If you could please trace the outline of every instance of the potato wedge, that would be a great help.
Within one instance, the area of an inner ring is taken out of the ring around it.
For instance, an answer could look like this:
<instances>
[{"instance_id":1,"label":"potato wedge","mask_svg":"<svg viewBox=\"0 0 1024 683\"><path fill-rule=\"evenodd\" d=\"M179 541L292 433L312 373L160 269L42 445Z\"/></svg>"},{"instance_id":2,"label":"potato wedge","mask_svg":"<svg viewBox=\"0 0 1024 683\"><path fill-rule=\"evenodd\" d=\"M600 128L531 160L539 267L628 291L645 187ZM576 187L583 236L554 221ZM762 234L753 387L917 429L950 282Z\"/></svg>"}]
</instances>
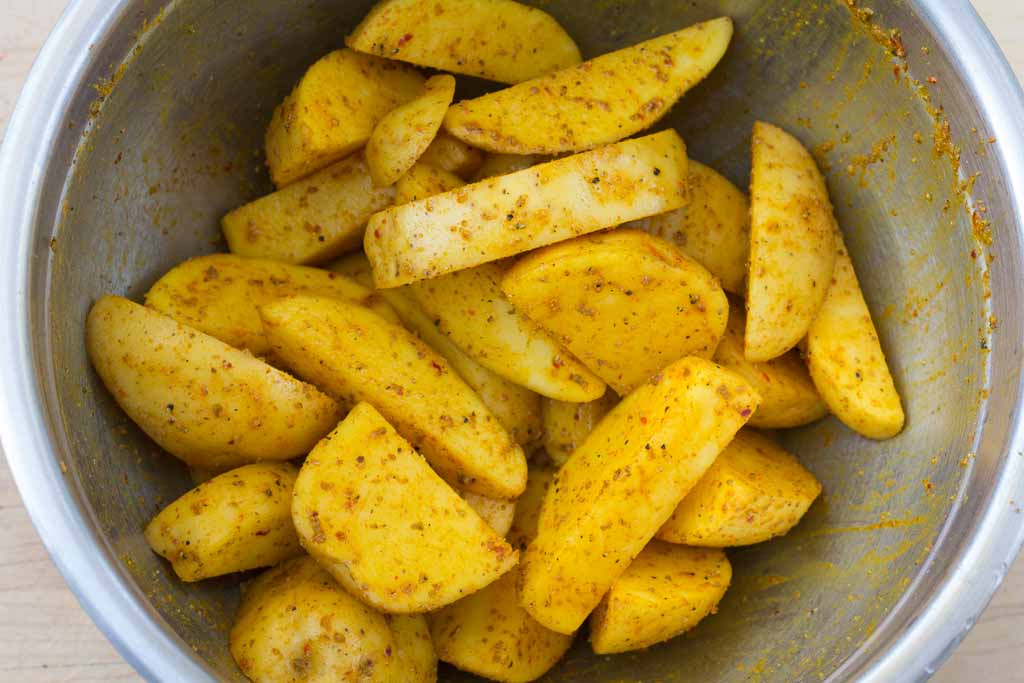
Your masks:
<instances>
[{"instance_id":1,"label":"potato wedge","mask_svg":"<svg viewBox=\"0 0 1024 683\"><path fill-rule=\"evenodd\" d=\"M634 230L618 230L603 234L590 235L541 249L520 259L507 273L500 287L516 309L541 326L619 394L624 395L674 361L689 355L711 358L726 327L729 303L717 280L705 268L662 239Z\"/></svg>"},{"instance_id":2,"label":"potato wedge","mask_svg":"<svg viewBox=\"0 0 1024 683\"><path fill-rule=\"evenodd\" d=\"M745 194L723 176L712 169L691 159L688 163L689 204L679 209L640 220L624 227L634 227L671 242L717 277L726 291L742 296L746 293L746 281L750 242L750 223L749 202Z\"/></svg>"},{"instance_id":3,"label":"potato wedge","mask_svg":"<svg viewBox=\"0 0 1024 683\"><path fill-rule=\"evenodd\" d=\"M755 122L752 144L750 260L748 282L745 357L752 362L763 362L780 356L794 347L806 334L828 291L836 259L835 220L825 181L812 156L798 140L779 128L762 122Z\"/></svg>"},{"instance_id":4,"label":"potato wedge","mask_svg":"<svg viewBox=\"0 0 1024 683\"><path fill-rule=\"evenodd\" d=\"M784 535L799 522L822 489L815 477L800 465L799 461L764 435L746 429L740 431L696 485L686 496L656 536L663 540L692 546L725 547L752 545Z\"/></svg>"},{"instance_id":5,"label":"potato wedge","mask_svg":"<svg viewBox=\"0 0 1024 683\"><path fill-rule=\"evenodd\" d=\"M168 271L146 294L145 301L147 306L233 346L261 355L269 351L257 307L275 299L304 294L319 295L336 298L366 306L389 321L398 322L396 314L380 295L351 279L330 271L226 254L212 254L191 259Z\"/></svg>"},{"instance_id":6,"label":"potato wedge","mask_svg":"<svg viewBox=\"0 0 1024 683\"><path fill-rule=\"evenodd\" d=\"M546 399L542 400L543 429L545 450L555 465L560 466L564 464L575 450L579 447L597 424L618 402L619 398L615 393L608 391L600 398L593 401L582 403L573 403Z\"/></svg>"},{"instance_id":7,"label":"potato wedge","mask_svg":"<svg viewBox=\"0 0 1024 683\"><path fill-rule=\"evenodd\" d=\"M458 139L489 152L516 154L555 154L581 151L621 140L652 126L690 89L710 73L724 55L733 33L732 19L722 17L658 37L475 99L462 101L451 107L443 122L445 130Z\"/></svg>"},{"instance_id":8,"label":"potato wedge","mask_svg":"<svg viewBox=\"0 0 1024 683\"><path fill-rule=\"evenodd\" d=\"M698 481L756 408L760 399L740 377L708 361L690 357L669 365L654 380L636 389L601 421L559 471L542 507L537 534L521 560L520 603L535 619L556 632L574 633L629 564L667 520L680 501Z\"/></svg>"},{"instance_id":9,"label":"potato wedge","mask_svg":"<svg viewBox=\"0 0 1024 683\"><path fill-rule=\"evenodd\" d=\"M299 471L289 463L267 463L243 466L215 477L188 492L163 509L145 528L145 539L154 551L169 560L178 578L189 582L277 564L303 552L291 519L292 490Z\"/></svg>"},{"instance_id":10,"label":"potato wedge","mask_svg":"<svg viewBox=\"0 0 1024 683\"><path fill-rule=\"evenodd\" d=\"M271 177L277 187L281 188L330 165L363 147L370 137L375 126L389 111L415 98L422 90L424 79L416 70L401 63L341 48L324 56L309 68L295 88L275 110L266 135L266 155Z\"/></svg>"},{"instance_id":11,"label":"potato wedge","mask_svg":"<svg viewBox=\"0 0 1024 683\"><path fill-rule=\"evenodd\" d=\"M905 414L873 322L841 234L836 231L837 259L831 286L823 304L808 331L806 342L806 362L814 383L828 407L843 423L863 436L874 439L886 439L897 435L904 426Z\"/></svg>"},{"instance_id":12,"label":"potato wedge","mask_svg":"<svg viewBox=\"0 0 1024 683\"><path fill-rule=\"evenodd\" d=\"M310 557L303 555L266 572L247 585L230 631L229 644L231 653L242 672L254 683L280 683L284 682L333 683L337 681L432 683L436 677L436 658L430 653L429 659L421 640L409 638L408 632L421 633L425 626L423 617L387 617L364 605L346 591Z\"/></svg>"},{"instance_id":13,"label":"potato wedge","mask_svg":"<svg viewBox=\"0 0 1024 683\"><path fill-rule=\"evenodd\" d=\"M501 283L505 273L505 265L496 263L489 263L409 285L411 292L424 311L440 330L475 360L497 374L544 396L561 400L583 402L599 398L605 391L604 382L557 342L552 336L517 311L503 294Z\"/></svg>"},{"instance_id":14,"label":"potato wedge","mask_svg":"<svg viewBox=\"0 0 1024 683\"><path fill-rule=\"evenodd\" d=\"M496 534L504 537L511 528L516 507L516 501L493 498L470 492L459 493L465 501Z\"/></svg>"},{"instance_id":15,"label":"potato wedge","mask_svg":"<svg viewBox=\"0 0 1024 683\"><path fill-rule=\"evenodd\" d=\"M498 580L481 590L431 615L429 619L433 641L440 659L461 669L493 680L514 683L532 681L543 675L562 657L572 643L573 636L553 632L536 621L518 603L516 585L518 570L514 568ZM510 540L515 545L525 548L535 534L541 505L555 472L547 469L531 469L526 491L521 498Z\"/></svg>"},{"instance_id":16,"label":"potato wedge","mask_svg":"<svg viewBox=\"0 0 1024 683\"><path fill-rule=\"evenodd\" d=\"M298 297L270 303L259 309L273 353L288 367L324 390L349 402L367 401L376 406L454 487L499 498L514 498L522 492L527 474L524 453L479 398L443 358L399 325L389 323L364 307L339 301L312 297Z\"/></svg>"},{"instance_id":17,"label":"potato wedge","mask_svg":"<svg viewBox=\"0 0 1024 683\"><path fill-rule=\"evenodd\" d=\"M93 305L86 322L86 347L93 366L116 401L130 418L162 448L192 466L218 470L262 460L285 460L304 455L336 425L340 416L338 404L309 384L297 380L249 354L121 297L103 296Z\"/></svg>"},{"instance_id":18,"label":"potato wedge","mask_svg":"<svg viewBox=\"0 0 1024 683\"><path fill-rule=\"evenodd\" d=\"M381 0L345 41L349 48L426 67L507 83L518 83L580 62L580 53L575 43L554 18L542 11L510 0L433 0L428 3L417 0Z\"/></svg>"},{"instance_id":19,"label":"potato wedge","mask_svg":"<svg viewBox=\"0 0 1024 683\"><path fill-rule=\"evenodd\" d=\"M342 423L310 453L301 469L294 488L293 518L302 546L347 589L368 605L389 613L419 613L437 609L488 585L515 565L519 554L489 527L457 493L451 489L369 403L359 403Z\"/></svg>"},{"instance_id":20,"label":"potato wedge","mask_svg":"<svg viewBox=\"0 0 1024 683\"><path fill-rule=\"evenodd\" d=\"M370 174L377 187L392 185L416 163L434 139L455 93L455 78L449 75L443 74L431 77L425 83L423 92L413 100L392 110L378 122L366 146L365 155Z\"/></svg>"},{"instance_id":21,"label":"potato wedge","mask_svg":"<svg viewBox=\"0 0 1024 683\"><path fill-rule=\"evenodd\" d=\"M412 202L462 187L466 183L456 175L420 162L416 164L403 175L397 182L395 186L395 204L398 205Z\"/></svg>"},{"instance_id":22,"label":"potato wedge","mask_svg":"<svg viewBox=\"0 0 1024 683\"><path fill-rule=\"evenodd\" d=\"M222 217L221 226L231 252L243 256L297 264L321 264L360 247L369 216L392 204L395 193L393 188L374 188L362 155L353 155L285 188L235 209Z\"/></svg>"},{"instance_id":23,"label":"potato wedge","mask_svg":"<svg viewBox=\"0 0 1024 683\"><path fill-rule=\"evenodd\" d=\"M420 158L420 163L451 173L464 179L471 178L481 166L484 160L484 154L479 150L447 134L441 129L437 135Z\"/></svg>"},{"instance_id":24,"label":"potato wedge","mask_svg":"<svg viewBox=\"0 0 1024 683\"><path fill-rule=\"evenodd\" d=\"M524 170L544 161L545 157L537 155L495 154L488 154L474 176L475 181L508 174Z\"/></svg>"},{"instance_id":25,"label":"potato wedge","mask_svg":"<svg viewBox=\"0 0 1024 683\"><path fill-rule=\"evenodd\" d=\"M779 357L766 362L754 363L747 360L744 354L744 335L745 321L741 303L731 302L727 328L712 360L744 378L758 393L762 399L760 406L748 421L748 426L767 429L791 428L805 425L824 417L828 412L828 408L817 391L799 352L794 349Z\"/></svg>"},{"instance_id":26,"label":"potato wedge","mask_svg":"<svg viewBox=\"0 0 1024 683\"><path fill-rule=\"evenodd\" d=\"M705 617L715 612L731 581L732 574L731 565L722 550L678 546L652 540L613 585L590 618L590 638L595 654L614 654L645 648L679 635L692 628Z\"/></svg>"},{"instance_id":27,"label":"potato wedge","mask_svg":"<svg viewBox=\"0 0 1024 683\"><path fill-rule=\"evenodd\" d=\"M666 131L543 164L474 184L433 197L393 207L376 214L368 224L364 245L378 288L388 288L489 262L618 224L678 208L685 202L686 155L684 143L674 131Z\"/></svg>"}]
</instances>

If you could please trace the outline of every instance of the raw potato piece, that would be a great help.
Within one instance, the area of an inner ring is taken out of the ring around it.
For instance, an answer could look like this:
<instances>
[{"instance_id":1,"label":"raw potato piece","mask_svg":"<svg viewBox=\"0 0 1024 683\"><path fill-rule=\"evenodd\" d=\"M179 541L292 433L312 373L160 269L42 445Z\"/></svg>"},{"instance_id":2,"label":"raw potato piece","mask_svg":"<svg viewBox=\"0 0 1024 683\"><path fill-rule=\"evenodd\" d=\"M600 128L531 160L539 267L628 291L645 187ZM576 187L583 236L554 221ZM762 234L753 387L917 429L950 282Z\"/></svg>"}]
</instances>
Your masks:
<instances>
[{"instance_id":1,"label":"raw potato piece","mask_svg":"<svg viewBox=\"0 0 1024 683\"><path fill-rule=\"evenodd\" d=\"M415 201L462 187L466 183L456 175L435 167L429 166L421 162L416 164L403 175L397 182L396 187L395 204L399 205Z\"/></svg>"},{"instance_id":2,"label":"raw potato piece","mask_svg":"<svg viewBox=\"0 0 1024 683\"><path fill-rule=\"evenodd\" d=\"M366 147L365 154L371 176L378 187L392 185L415 164L417 159L424 153L436 135L455 92L455 78L447 74L434 76L426 81L423 93L413 100L389 112L375 127Z\"/></svg>"},{"instance_id":3,"label":"raw potato piece","mask_svg":"<svg viewBox=\"0 0 1024 683\"><path fill-rule=\"evenodd\" d=\"M269 350L257 307L275 299L305 294L320 295L352 302L369 307L386 319L398 323L398 318L385 301L372 290L351 279L329 271L225 254L214 254L191 259L168 271L146 294L145 305L237 348L244 348L255 354L265 354Z\"/></svg>"},{"instance_id":4,"label":"raw potato piece","mask_svg":"<svg viewBox=\"0 0 1024 683\"><path fill-rule=\"evenodd\" d=\"M492 498L469 492L465 492L460 494L466 502L494 532L500 536L505 536L511 527L516 507L516 501Z\"/></svg>"},{"instance_id":5,"label":"raw potato piece","mask_svg":"<svg viewBox=\"0 0 1024 683\"><path fill-rule=\"evenodd\" d=\"M441 129L418 162L453 174L465 179L472 177L484 161L484 154L479 150L449 135Z\"/></svg>"},{"instance_id":6,"label":"raw potato piece","mask_svg":"<svg viewBox=\"0 0 1024 683\"><path fill-rule=\"evenodd\" d=\"M350 404L365 400L377 407L454 487L499 498L514 498L522 492L527 475L524 453L470 387L456 373L447 361L402 327L386 321L367 309L340 301L309 297L300 297L273 302L260 309L267 337L275 356L296 373Z\"/></svg>"},{"instance_id":7,"label":"raw potato piece","mask_svg":"<svg viewBox=\"0 0 1024 683\"><path fill-rule=\"evenodd\" d=\"M750 243L750 223L749 202L745 194L724 177L712 169L691 159L688 168L690 201L688 205L677 210L644 219L629 227L636 227L674 244L720 279L723 290L744 296Z\"/></svg>"},{"instance_id":8,"label":"raw potato piece","mask_svg":"<svg viewBox=\"0 0 1024 683\"><path fill-rule=\"evenodd\" d=\"M563 348L551 335L517 312L502 292L501 282L506 270L502 264L489 263L411 285L410 290L424 311L441 331L478 362L497 374L544 396L561 400L581 402L599 398L605 391L604 382Z\"/></svg>"},{"instance_id":9,"label":"raw potato piece","mask_svg":"<svg viewBox=\"0 0 1024 683\"><path fill-rule=\"evenodd\" d=\"M308 455L295 485L293 519L303 547L347 589L368 605L389 613L419 613L437 609L488 585L516 564L518 553L489 527L457 493L450 488L371 405L360 402L343 422Z\"/></svg>"},{"instance_id":10,"label":"raw potato piece","mask_svg":"<svg viewBox=\"0 0 1024 683\"><path fill-rule=\"evenodd\" d=\"M676 546L654 540L640 553L625 572L614 584L590 618L591 642L595 654L613 654L645 648L674 637L690 629L709 614L714 614L731 581L732 570L724 551Z\"/></svg>"},{"instance_id":11,"label":"raw potato piece","mask_svg":"<svg viewBox=\"0 0 1024 683\"><path fill-rule=\"evenodd\" d=\"M375 215L368 224L364 245L378 288L393 287L485 263L629 221L675 209L684 204L687 166L685 146L675 131L666 131L535 166L515 173L486 180L436 196L387 209Z\"/></svg>"},{"instance_id":12,"label":"raw potato piece","mask_svg":"<svg viewBox=\"0 0 1024 683\"><path fill-rule=\"evenodd\" d=\"M573 403L546 399L542 400L543 427L545 450L555 464L559 466L565 463L574 451L586 438L597 424L617 403L619 399L613 392L606 392L602 397L594 401L583 403Z\"/></svg>"},{"instance_id":13,"label":"raw potato piece","mask_svg":"<svg viewBox=\"0 0 1024 683\"><path fill-rule=\"evenodd\" d=\"M752 144L750 258L745 339L745 357L752 362L768 361L789 351L805 336L828 291L836 259L835 220L825 181L812 157L799 141L781 129L766 123L755 122Z\"/></svg>"},{"instance_id":14,"label":"raw potato piece","mask_svg":"<svg viewBox=\"0 0 1024 683\"><path fill-rule=\"evenodd\" d=\"M193 489L163 509L146 527L145 538L154 551L169 560L178 577L189 582L277 564L302 552L291 518L292 491L298 471L289 463L269 463L244 466L215 477Z\"/></svg>"},{"instance_id":15,"label":"raw potato piece","mask_svg":"<svg viewBox=\"0 0 1024 683\"><path fill-rule=\"evenodd\" d=\"M518 83L580 62L580 53L572 39L553 18L541 10L508 0L384 0L379 2L346 40L346 45L353 49L440 70L483 78L504 83Z\"/></svg>"},{"instance_id":16,"label":"raw potato piece","mask_svg":"<svg viewBox=\"0 0 1024 683\"><path fill-rule=\"evenodd\" d=\"M821 492L821 486L812 474L802 467L797 459L766 437L754 431L741 430L675 510L672 516L658 532L657 537L666 541L694 546L715 547L745 546L766 541L785 534L797 524Z\"/></svg>"},{"instance_id":17,"label":"raw potato piece","mask_svg":"<svg viewBox=\"0 0 1024 683\"><path fill-rule=\"evenodd\" d=\"M732 19L723 17L658 37L475 99L462 101L451 107L443 123L446 131L465 142L490 152L518 154L553 154L582 151L624 139L653 125L691 88L708 75L724 55L733 33Z\"/></svg>"},{"instance_id":18,"label":"raw potato piece","mask_svg":"<svg viewBox=\"0 0 1024 683\"><path fill-rule=\"evenodd\" d=\"M475 180L479 181L487 178L505 175L529 168L546 159L537 155L491 154L486 157L475 175Z\"/></svg>"},{"instance_id":19,"label":"raw potato piece","mask_svg":"<svg viewBox=\"0 0 1024 683\"><path fill-rule=\"evenodd\" d=\"M758 392L762 399L760 406L748 422L749 426L767 429L791 428L805 425L824 417L828 412L828 408L819 395L804 363L795 349L775 359L759 363L749 362L744 355L744 315L741 304L732 302L726 331L712 360L743 377Z\"/></svg>"},{"instance_id":20,"label":"raw potato piece","mask_svg":"<svg viewBox=\"0 0 1024 683\"><path fill-rule=\"evenodd\" d=\"M345 159L285 188L231 211L221 219L222 229L231 252L243 256L299 264L320 264L361 246L367 222L372 214L391 205L395 194L393 188L374 188L363 157L359 154Z\"/></svg>"},{"instance_id":21,"label":"raw potato piece","mask_svg":"<svg viewBox=\"0 0 1024 683\"><path fill-rule=\"evenodd\" d=\"M310 67L295 88L275 110L266 137L266 154L271 176L276 186L282 188L341 159L364 146L377 123L391 110L413 99L422 91L424 79L416 70L400 63L343 49L329 53Z\"/></svg>"},{"instance_id":22,"label":"raw potato piece","mask_svg":"<svg viewBox=\"0 0 1024 683\"><path fill-rule=\"evenodd\" d=\"M831 411L846 425L863 436L874 439L888 439L902 431L905 419L904 411L867 305L862 294L853 265L841 235L836 231L838 254L832 283L821 309L809 329L806 342L806 362L815 385Z\"/></svg>"},{"instance_id":23,"label":"raw potato piece","mask_svg":"<svg viewBox=\"0 0 1024 683\"><path fill-rule=\"evenodd\" d=\"M93 305L86 322L86 347L93 366L116 401L130 418L162 448L190 465L216 470L263 460L286 460L306 454L339 420L339 405L311 385L297 380L249 354L121 297L103 296Z\"/></svg>"},{"instance_id":24,"label":"raw potato piece","mask_svg":"<svg viewBox=\"0 0 1024 683\"><path fill-rule=\"evenodd\" d=\"M248 584L243 594L229 637L230 651L243 673L255 683L335 683L339 681L358 681L366 683L433 683L436 676L436 657L423 646L421 633L426 628L423 617L387 617L364 605L346 591L310 557L304 556L290 561L264 573Z\"/></svg>"},{"instance_id":25,"label":"raw potato piece","mask_svg":"<svg viewBox=\"0 0 1024 683\"><path fill-rule=\"evenodd\" d=\"M575 632L629 564L667 520L680 501L698 481L757 407L759 398L741 378L704 359L686 358L667 367L655 380L639 387L610 412L560 469L542 507L537 535L522 558L519 594L521 605L546 627L565 634Z\"/></svg>"},{"instance_id":26,"label":"raw potato piece","mask_svg":"<svg viewBox=\"0 0 1024 683\"><path fill-rule=\"evenodd\" d=\"M624 395L674 361L689 355L711 358L726 327L729 303L717 280L706 269L667 242L640 231L618 230L603 234L591 235L541 249L521 259L509 270L501 287L516 309L537 322L619 394Z\"/></svg>"}]
</instances>

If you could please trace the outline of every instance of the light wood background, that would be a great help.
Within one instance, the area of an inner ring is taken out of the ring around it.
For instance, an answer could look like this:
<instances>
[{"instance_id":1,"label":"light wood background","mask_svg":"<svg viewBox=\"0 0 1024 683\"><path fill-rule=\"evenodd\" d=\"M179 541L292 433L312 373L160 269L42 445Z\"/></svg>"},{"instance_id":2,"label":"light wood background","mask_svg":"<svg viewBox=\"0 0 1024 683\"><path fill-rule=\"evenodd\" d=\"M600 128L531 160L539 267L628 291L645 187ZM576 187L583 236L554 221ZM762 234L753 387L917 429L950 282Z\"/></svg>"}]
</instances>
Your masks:
<instances>
[{"instance_id":1,"label":"light wood background","mask_svg":"<svg viewBox=\"0 0 1024 683\"><path fill-rule=\"evenodd\" d=\"M52 564L27 517L5 463L0 465L0 681L19 683L50 683L70 681L103 683L140 680L85 615ZM979 623L934 680L940 683L956 683L972 680L1005 683L1024 683L1024 561L1018 562ZM66 0L0 0L0 136L4 128L35 54L66 4ZM973 0L975 5L1011 58L1019 74L1024 76L1024 0Z\"/></svg>"}]
</instances>

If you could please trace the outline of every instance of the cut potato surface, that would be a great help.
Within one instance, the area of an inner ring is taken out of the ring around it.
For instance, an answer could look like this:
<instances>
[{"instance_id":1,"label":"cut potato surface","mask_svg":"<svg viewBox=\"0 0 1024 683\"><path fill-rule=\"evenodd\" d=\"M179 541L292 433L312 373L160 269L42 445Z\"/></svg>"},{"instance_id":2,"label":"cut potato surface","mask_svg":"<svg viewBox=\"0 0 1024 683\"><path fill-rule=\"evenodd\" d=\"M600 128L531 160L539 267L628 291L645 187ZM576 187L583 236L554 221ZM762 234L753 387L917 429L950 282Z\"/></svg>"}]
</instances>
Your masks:
<instances>
[{"instance_id":1,"label":"cut potato surface","mask_svg":"<svg viewBox=\"0 0 1024 683\"><path fill-rule=\"evenodd\" d=\"M672 513L680 501L698 481L757 407L759 398L741 378L708 361L689 357L673 364L626 397L600 423L560 469L542 507L537 535L522 558L519 591L521 605L546 627L566 635L575 631Z\"/></svg>"},{"instance_id":2,"label":"cut potato surface","mask_svg":"<svg viewBox=\"0 0 1024 683\"><path fill-rule=\"evenodd\" d=\"M450 488L371 405L360 402L343 422L309 454L296 481L292 515L303 547L345 587L365 603L390 613L418 613L437 609L488 585L516 564L518 553L489 527L457 493Z\"/></svg>"},{"instance_id":3,"label":"cut potato surface","mask_svg":"<svg viewBox=\"0 0 1024 683\"><path fill-rule=\"evenodd\" d=\"M465 179L471 178L481 166L484 160L484 153L447 134L441 129L419 160L420 163L451 173Z\"/></svg>"},{"instance_id":4,"label":"cut potato surface","mask_svg":"<svg viewBox=\"0 0 1024 683\"><path fill-rule=\"evenodd\" d=\"M745 321L741 303L732 302L726 332L719 344L713 359L722 366L740 375L758 392L762 399L760 406L748 422L749 426L768 429L791 428L805 425L824 417L828 412L828 408L819 394L798 351L794 349L779 357L765 362L756 363L748 361L744 354L744 333Z\"/></svg>"},{"instance_id":5,"label":"cut potato surface","mask_svg":"<svg viewBox=\"0 0 1024 683\"><path fill-rule=\"evenodd\" d=\"M813 381L829 409L846 425L863 436L874 439L890 439L902 430L905 418L900 396L895 385L853 266L841 235L837 232L838 253L833 279L824 303L810 327L806 342L806 361Z\"/></svg>"},{"instance_id":6,"label":"cut potato surface","mask_svg":"<svg viewBox=\"0 0 1024 683\"><path fill-rule=\"evenodd\" d=\"M310 557L304 555L266 572L248 584L243 594L229 637L230 652L244 674L255 683L335 683L339 681L359 681L369 683L432 683L436 677L436 659L415 635L426 628L423 617L386 617L361 603L344 589Z\"/></svg>"},{"instance_id":7,"label":"cut potato surface","mask_svg":"<svg viewBox=\"0 0 1024 683\"><path fill-rule=\"evenodd\" d=\"M583 442L597 424L618 402L619 398L614 392L608 391L600 398L586 403L574 403L544 399L542 405L545 450L553 462L559 466L565 463L571 455Z\"/></svg>"},{"instance_id":8,"label":"cut potato surface","mask_svg":"<svg viewBox=\"0 0 1024 683\"><path fill-rule=\"evenodd\" d=\"M715 612L730 583L732 575L731 565L722 550L677 546L655 540L650 542L614 584L590 618L590 638L595 654L613 654L645 648L674 637L692 628L705 617Z\"/></svg>"},{"instance_id":9,"label":"cut potato surface","mask_svg":"<svg viewBox=\"0 0 1024 683\"><path fill-rule=\"evenodd\" d=\"M403 64L346 49L330 52L310 67L295 88L275 110L266 137L266 155L271 177L278 188L286 186L327 166L362 148L370 137L375 126L388 112L417 96L422 90L424 79L417 71Z\"/></svg>"},{"instance_id":10,"label":"cut potato surface","mask_svg":"<svg viewBox=\"0 0 1024 683\"><path fill-rule=\"evenodd\" d=\"M733 24L730 18L719 18L649 40L475 99L462 101L451 107L443 123L446 131L465 142L490 152L518 154L553 154L582 151L624 139L653 125L690 89L710 73L724 55L733 33Z\"/></svg>"},{"instance_id":11,"label":"cut potato surface","mask_svg":"<svg viewBox=\"0 0 1024 683\"><path fill-rule=\"evenodd\" d=\"M780 356L793 348L806 334L828 291L836 259L835 220L825 181L812 156L798 140L779 128L762 122L754 124L752 147L750 261L748 277L747 313L745 337L745 357L752 362L763 362Z\"/></svg>"},{"instance_id":12,"label":"cut potato surface","mask_svg":"<svg viewBox=\"0 0 1024 683\"><path fill-rule=\"evenodd\" d=\"M177 576L185 581L194 581L277 564L302 552L291 518L291 495L298 470L290 463L268 463L243 466L212 478L179 498L161 511L145 529L145 538L153 550L170 561Z\"/></svg>"},{"instance_id":13,"label":"cut potato surface","mask_svg":"<svg viewBox=\"0 0 1024 683\"><path fill-rule=\"evenodd\" d=\"M425 199L393 207L372 216L363 245L373 267L375 281L380 288L393 287L490 262L587 233L678 208L685 202L687 162L684 143L675 131L666 131L535 166L518 172L483 181Z\"/></svg>"},{"instance_id":14,"label":"cut potato surface","mask_svg":"<svg viewBox=\"0 0 1024 683\"><path fill-rule=\"evenodd\" d=\"M392 185L413 166L435 138L455 91L455 79L449 75L437 75L428 79L421 94L411 101L387 113L376 126L366 146L365 155L371 177L377 187Z\"/></svg>"},{"instance_id":15,"label":"cut potato surface","mask_svg":"<svg viewBox=\"0 0 1024 683\"><path fill-rule=\"evenodd\" d=\"M526 480L526 461L522 450L478 397L444 358L403 328L384 320L368 309L344 302L312 297L300 297L275 301L259 309L274 356L299 375L350 404L365 400L378 408L454 487L508 500L521 494Z\"/></svg>"},{"instance_id":16,"label":"cut potato surface","mask_svg":"<svg viewBox=\"0 0 1024 683\"><path fill-rule=\"evenodd\" d=\"M309 384L301 382L250 355L157 312L120 297L104 296L93 305L86 322L86 347L92 364L115 400L130 418L160 446L189 465L218 470L262 460L285 460L306 454L339 421L339 404Z\"/></svg>"},{"instance_id":17,"label":"cut potato surface","mask_svg":"<svg viewBox=\"0 0 1024 683\"><path fill-rule=\"evenodd\" d=\"M766 437L754 431L741 430L716 460L704 476L682 501L672 516L658 532L657 537L666 541L694 546L717 547L745 546L766 541L785 534L797 524L821 492L821 486L812 474L802 467L797 459Z\"/></svg>"},{"instance_id":18,"label":"cut potato surface","mask_svg":"<svg viewBox=\"0 0 1024 683\"><path fill-rule=\"evenodd\" d=\"M580 54L573 40L552 17L541 10L508 0L433 0L428 3L421 0L385 0L379 2L346 40L346 45L353 49L426 67L507 83L518 83L580 62Z\"/></svg>"},{"instance_id":19,"label":"cut potato surface","mask_svg":"<svg viewBox=\"0 0 1024 683\"><path fill-rule=\"evenodd\" d=\"M399 205L412 202L456 189L463 186L465 182L455 174L425 164L421 162L416 164L403 175L397 182L395 188L395 204Z\"/></svg>"},{"instance_id":20,"label":"cut potato surface","mask_svg":"<svg viewBox=\"0 0 1024 683\"><path fill-rule=\"evenodd\" d=\"M153 285L145 297L147 306L235 347L247 349L255 354L265 354L269 350L257 307L275 299L305 294L320 295L348 301L369 307L382 317L397 323L399 318L379 294L349 278L330 271L225 254L214 254L191 259L172 269Z\"/></svg>"},{"instance_id":21,"label":"cut potato surface","mask_svg":"<svg viewBox=\"0 0 1024 683\"><path fill-rule=\"evenodd\" d=\"M591 235L554 245L527 255L508 271L501 286L513 306L545 329L620 395L624 395L671 363L689 355L711 358L726 327L729 304L717 280L706 269L664 240L636 230L618 230L603 234Z\"/></svg>"},{"instance_id":22,"label":"cut potato surface","mask_svg":"<svg viewBox=\"0 0 1024 683\"><path fill-rule=\"evenodd\" d=\"M506 268L501 264L490 263L412 284L409 288L416 300L435 325L459 347L478 362L502 377L544 396L567 401L589 401L600 397L605 391L604 382L557 342L552 336L519 313L502 293L501 284Z\"/></svg>"},{"instance_id":23,"label":"cut potato surface","mask_svg":"<svg viewBox=\"0 0 1024 683\"><path fill-rule=\"evenodd\" d=\"M505 536L511 528L516 508L516 501L493 498L470 492L465 492L460 494L466 502L494 532L500 536Z\"/></svg>"},{"instance_id":24,"label":"cut potato surface","mask_svg":"<svg viewBox=\"0 0 1024 683\"><path fill-rule=\"evenodd\" d=\"M299 264L316 264L323 263L360 247L367 222L372 214L391 205L395 193L393 188L374 188L362 155L353 155L285 188L231 211L222 218L221 226L231 252L243 256Z\"/></svg>"}]
</instances>

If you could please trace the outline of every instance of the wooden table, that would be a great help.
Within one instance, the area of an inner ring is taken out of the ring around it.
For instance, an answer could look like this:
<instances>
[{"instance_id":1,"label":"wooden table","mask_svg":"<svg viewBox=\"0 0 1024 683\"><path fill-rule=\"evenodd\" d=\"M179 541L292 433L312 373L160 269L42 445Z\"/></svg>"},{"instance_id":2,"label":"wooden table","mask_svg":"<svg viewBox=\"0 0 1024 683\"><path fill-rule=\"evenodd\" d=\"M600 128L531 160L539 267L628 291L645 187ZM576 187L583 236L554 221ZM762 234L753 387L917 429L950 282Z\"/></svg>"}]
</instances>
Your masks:
<instances>
[{"instance_id":1,"label":"wooden table","mask_svg":"<svg viewBox=\"0 0 1024 683\"><path fill-rule=\"evenodd\" d=\"M0 465L0 660L0 680L21 683L49 683L69 681L105 683L140 680L85 615L52 564L28 518L5 464ZM934 680L940 683L959 683L967 680L1024 683L1024 561L1017 563L979 623ZM0 136L35 54L65 5L67 0L0 0ZM1020 0L974 0L975 5L1011 58L1019 74L1024 75L1024 2Z\"/></svg>"}]
</instances>

